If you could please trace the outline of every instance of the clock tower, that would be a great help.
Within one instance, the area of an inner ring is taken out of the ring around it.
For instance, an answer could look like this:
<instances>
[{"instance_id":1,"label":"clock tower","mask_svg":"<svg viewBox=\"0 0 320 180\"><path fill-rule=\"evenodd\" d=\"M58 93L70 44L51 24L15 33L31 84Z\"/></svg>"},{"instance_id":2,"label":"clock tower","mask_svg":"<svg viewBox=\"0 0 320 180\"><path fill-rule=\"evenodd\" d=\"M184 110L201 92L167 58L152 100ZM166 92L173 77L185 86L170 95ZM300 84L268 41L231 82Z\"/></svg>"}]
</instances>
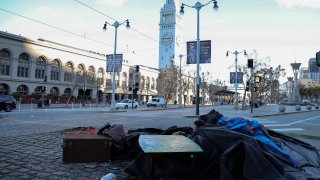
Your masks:
<instances>
[{"instance_id":1,"label":"clock tower","mask_svg":"<svg viewBox=\"0 0 320 180\"><path fill-rule=\"evenodd\" d=\"M182 33L181 18L179 14L179 0L166 0L166 2L160 12L159 35L159 64L158 68L163 69L169 66L171 60L178 60L178 57L183 51L182 42Z\"/></svg>"}]
</instances>

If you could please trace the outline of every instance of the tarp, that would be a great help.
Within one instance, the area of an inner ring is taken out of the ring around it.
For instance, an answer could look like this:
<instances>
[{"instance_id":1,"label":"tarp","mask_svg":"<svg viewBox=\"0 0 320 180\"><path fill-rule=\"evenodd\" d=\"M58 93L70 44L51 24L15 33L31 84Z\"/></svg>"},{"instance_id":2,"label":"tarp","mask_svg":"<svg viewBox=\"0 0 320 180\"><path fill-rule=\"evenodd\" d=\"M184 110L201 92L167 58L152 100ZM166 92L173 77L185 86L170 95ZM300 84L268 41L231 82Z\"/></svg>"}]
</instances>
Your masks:
<instances>
[{"instance_id":1,"label":"tarp","mask_svg":"<svg viewBox=\"0 0 320 180\"><path fill-rule=\"evenodd\" d=\"M279 155L269 150L266 145L255 138L244 134L232 131L223 126L215 125L205 125L194 132L191 137L203 150L203 153L197 156L195 170L194 174L190 172L188 162L176 160L168 159L161 161L156 161L155 166L155 179L165 178L188 179L257 179L297 179L320 178L320 166L319 155L317 151L313 146L293 138L271 131L267 131L268 135L274 140L276 140L278 145L291 157L296 160L296 167ZM140 152L139 156L130 163L126 169L129 174L144 178L149 177L148 170L148 160L144 153ZM172 127L169 132L175 131Z\"/></svg>"}]
</instances>

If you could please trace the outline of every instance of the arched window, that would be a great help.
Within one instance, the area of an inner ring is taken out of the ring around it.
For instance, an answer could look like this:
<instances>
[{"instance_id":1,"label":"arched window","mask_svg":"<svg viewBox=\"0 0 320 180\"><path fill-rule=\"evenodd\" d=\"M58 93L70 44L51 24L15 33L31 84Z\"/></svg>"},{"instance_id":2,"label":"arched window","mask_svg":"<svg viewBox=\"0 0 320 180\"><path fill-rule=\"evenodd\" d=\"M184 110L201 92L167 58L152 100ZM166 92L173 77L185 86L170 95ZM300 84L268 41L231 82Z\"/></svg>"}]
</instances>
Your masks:
<instances>
[{"instance_id":1,"label":"arched window","mask_svg":"<svg viewBox=\"0 0 320 180\"><path fill-rule=\"evenodd\" d=\"M156 89L155 88L155 78L152 78L151 87L152 90Z\"/></svg>"},{"instance_id":2,"label":"arched window","mask_svg":"<svg viewBox=\"0 0 320 180\"><path fill-rule=\"evenodd\" d=\"M85 69L84 66L85 65L79 64L77 68L77 73L76 71L77 78L77 82L81 84L85 83L84 82Z\"/></svg>"},{"instance_id":3,"label":"arched window","mask_svg":"<svg viewBox=\"0 0 320 180\"><path fill-rule=\"evenodd\" d=\"M98 86L99 86L103 85L104 79L104 72L103 68L99 68L97 75L97 80Z\"/></svg>"},{"instance_id":4,"label":"arched window","mask_svg":"<svg viewBox=\"0 0 320 180\"><path fill-rule=\"evenodd\" d=\"M72 80L72 75L74 71L74 68L72 63L71 62L67 62L65 65L64 70L65 71L64 74L64 81L68 82L72 82L73 78Z\"/></svg>"},{"instance_id":5,"label":"arched window","mask_svg":"<svg viewBox=\"0 0 320 180\"><path fill-rule=\"evenodd\" d=\"M107 72L106 77L106 85L107 87L111 87L112 83L112 73L111 72Z\"/></svg>"},{"instance_id":6,"label":"arched window","mask_svg":"<svg viewBox=\"0 0 320 180\"><path fill-rule=\"evenodd\" d=\"M122 85L121 83L122 88L126 88L127 86L127 74L128 73L124 72L122 74Z\"/></svg>"},{"instance_id":7,"label":"arched window","mask_svg":"<svg viewBox=\"0 0 320 180\"><path fill-rule=\"evenodd\" d=\"M44 79L46 66L46 59L42 56L41 56L37 58L36 61L35 77L37 79Z\"/></svg>"},{"instance_id":8,"label":"arched window","mask_svg":"<svg viewBox=\"0 0 320 180\"><path fill-rule=\"evenodd\" d=\"M60 73L60 68L61 64L59 60L58 59L54 59L52 62L51 67L51 73L50 77L52 81L53 80L59 81Z\"/></svg>"},{"instance_id":9,"label":"arched window","mask_svg":"<svg viewBox=\"0 0 320 180\"><path fill-rule=\"evenodd\" d=\"M1 83L0 86L0 94L3 95L8 95L9 91L9 86L7 84L3 83Z\"/></svg>"},{"instance_id":10,"label":"arched window","mask_svg":"<svg viewBox=\"0 0 320 180\"><path fill-rule=\"evenodd\" d=\"M10 72L11 57L11 53L7 50L6 49L2 49L1 51L0 49L0 75L2 75L9 76Z\"/></svg>"},{"instance_id":11,"label":"arched window","mask_svg":"<svg viewBox=\"0 0 320 180\"><path fill-rule=\"evenodd\" d=\"M28 89L26 85L22 85L18 86L18 88L16 90L16 92L20 93L22 95L27 95L28 93Z\"/></svg>"},{"instance_id":12,"label":"arched window","mask_svg":"<svg viewBox=\"0 0 320 180\"><path fill-rule=\"evenodd\" d=\"M23 53L19 55L18 65L17 70L17 76L20 77L28 77L29 75L29 67L30 63L29 56L27 53Z\"/></svg>"},{"instance_id":13,"label":"arched window","mask_svg":"<svg viewBox=\"0 0 320 180\"><path fill-rule=\"evenodd\" d=\"M71 92L71 88L66 88L64 91L64 96L70 96Z\"/></svg>"},{"instance_id":14,"label":"arched window","mask_svg":"<svg viewBox=\"0 0 320 180\"><path fill-rule=\"evenodd\" d=\"M115 87L119 87L120 85L120 73L118 72L116 72L115 81Z\"/></svg>"},{"instance_id":15,"label":"arched window","mask_svg":"<svg viewBox=\"0 0 320 180\"><path fill-rule=\"evenodd\" d=\"M139 88L141 91L144 90L145 86L145 77L143 76L141 76L140 87Z\"/></svg>"},{"instance_id":16,"label":"arched window","mask_svg":"<svg viewBox=\"0 0 320 180\"><path fill-rule=\"evenodd\" d=\"M59 94L59 88L55 87L53 87L52 89L51 87L50 94L53 94L59 96L60 92Z\"/></svg>"},{"instance_id":17,"label":"arched window","mask_svg":"<svg viewBox=\"0 0 320 180\"><path fill-rule=\"evenodd\" d=\"M150 90L150 77L147 77L146 80L146 90Z\"/></svg>"},{"instance_id":18,"label":"arched window","mask_svg":"<svg viewBox=\"0 0 320 180\"><path fill-rule=\"evenodd\" d=\"M95 82L95 70L93 66L89 66L88 72L87 79L88 84L94 84Z\"/></svg>"}]
</instances>

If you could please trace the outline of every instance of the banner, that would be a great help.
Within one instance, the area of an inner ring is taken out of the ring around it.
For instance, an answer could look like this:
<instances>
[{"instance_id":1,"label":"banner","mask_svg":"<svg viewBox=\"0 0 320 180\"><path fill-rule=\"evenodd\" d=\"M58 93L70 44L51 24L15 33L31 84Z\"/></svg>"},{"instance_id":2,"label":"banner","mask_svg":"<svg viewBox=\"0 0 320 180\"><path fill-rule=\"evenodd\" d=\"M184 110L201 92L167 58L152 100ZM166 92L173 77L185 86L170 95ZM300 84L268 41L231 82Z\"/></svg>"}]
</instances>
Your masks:
<instances>
[{"instance_id":1,"label":"banner","mask_svg":"<svg viewBox=\"0 0 320 180\"><path fill-rule=\"evenodd\" d=\"M243 72L237 72L237 82L238 84L242 84L243 82ZM236 73L234 72L230 72L230 84L235 84L236 77Z\"/></svg>"},{"instance_id":2,"label":"banner","mask_svg":"<svg viewBox=\"0 0 320 180\"><path fill-rule=\"evenodd\" d=\"M211 40L208 40L204 41L200 41L200 62L198 63L202 64L207 63L211 63ZM197 62L197 42L195 41L190 41L192 42L187 42L187 64L196 64Z\"/></svg>"},{"instance_id":3,"label":"banner","mask_svg":"<svg viewBox=\"0 0 320 180\"><path fill-rule=\"evenodd\" d=\"M116 61L115 68L115 72L121 72L122 70L122 64L123 58L123 54L116 54ZM107 66L106 71L107 72L113 72L113 64L114 60L113 58L113 54L108 54L110 55L106 55Z\"/></svg>"}]
</instances>

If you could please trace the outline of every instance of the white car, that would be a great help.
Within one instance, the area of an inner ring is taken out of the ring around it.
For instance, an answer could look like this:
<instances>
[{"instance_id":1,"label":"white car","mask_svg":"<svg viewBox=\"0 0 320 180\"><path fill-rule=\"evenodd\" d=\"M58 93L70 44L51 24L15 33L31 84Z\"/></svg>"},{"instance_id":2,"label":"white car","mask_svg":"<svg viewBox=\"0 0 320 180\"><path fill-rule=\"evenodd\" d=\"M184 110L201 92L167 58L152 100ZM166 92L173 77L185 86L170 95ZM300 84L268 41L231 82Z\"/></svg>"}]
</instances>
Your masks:
<instances>
[{"instance_id":1,"label":"white car","mask_svg":"<svg viewBox=\"0 0 320 180\"><path fill-rule=\"evenodd\" d=\"M134 101L135 100L127 99L123 99L121 102L117 103L116 104L116 109L122 108L127 109L132 107L133 106L134 108L138 108L139 105L138 102ZM133 103L131 102L133 101Z\"/></svg>"}]
</instances>

